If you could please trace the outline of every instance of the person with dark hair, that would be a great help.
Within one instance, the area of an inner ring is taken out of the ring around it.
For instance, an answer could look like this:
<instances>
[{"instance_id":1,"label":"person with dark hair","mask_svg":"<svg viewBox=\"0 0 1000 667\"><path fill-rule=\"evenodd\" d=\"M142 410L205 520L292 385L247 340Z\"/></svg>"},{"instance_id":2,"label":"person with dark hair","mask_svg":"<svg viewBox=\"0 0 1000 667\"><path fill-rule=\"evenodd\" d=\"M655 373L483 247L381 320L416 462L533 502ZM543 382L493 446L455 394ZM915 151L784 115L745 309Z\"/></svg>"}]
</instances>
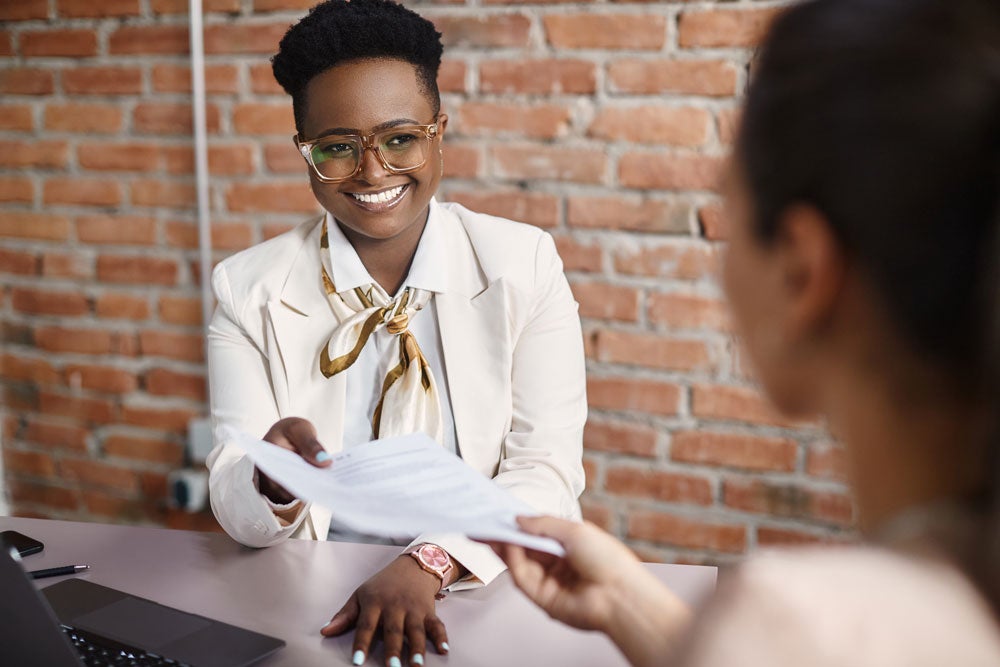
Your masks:
<instances>
[{"instance_id":1,"label":"person with dark hair","mask_svg":"<svg viewBox=\"0 0 1000 667\"><path fill-rule=\"evenodd\" d=\"M494 544L520 588L551 615L575 626L607 632L634 665L725 666L1000 665L1000 202L1000 5L993 0L811 0L788 8L777 17L755 64L734 154L724 186L730 237L723 278L737 330L767 395L788 416L822 415L845 444L864 545L812 546L760 554L734 570L705 608L695 614L650 575L624 545L594 526L545 517L521 520L525 531L562 541L567 555L557 558L508 544Z\"/></svg>"},{"instance_id":2,"label":"person with dark hair","mask_svg":"<svg viewBox=\"0 0 1000 667\"><path fill-rule=\"evenodd\" d=\"M264 475L224 433L227 425L292 451L316 466L330 466L330 454L379 438L423 432L538 511L578 519L583 486L582 435L586 414L583 343L579 315L551 236L537 228L478 213L434 199L443 173L442 139L448 124L435 83L442 54L440 35L429 21L389 0L327 0L288 30L273 61L274 76L292 98L296 128L295 143L324 216L219 263L212 278L218 306L209 331L209 376L216 445L209 459L211 506L220 524L236 541L266 548L290 538L378 541L332 521L330 509L301 501ZM364 583L322 629L323 636L339 635L354 628L354 664L364 663L376 634L384 639L386 665L401 666L405 639L411 664L422 665L427 637L442 654L448 650L446 629L434 612L438 592L488 584L505 566L488 547L455 535L418 535L400 556Z\"/></svg>"}]
</instances>

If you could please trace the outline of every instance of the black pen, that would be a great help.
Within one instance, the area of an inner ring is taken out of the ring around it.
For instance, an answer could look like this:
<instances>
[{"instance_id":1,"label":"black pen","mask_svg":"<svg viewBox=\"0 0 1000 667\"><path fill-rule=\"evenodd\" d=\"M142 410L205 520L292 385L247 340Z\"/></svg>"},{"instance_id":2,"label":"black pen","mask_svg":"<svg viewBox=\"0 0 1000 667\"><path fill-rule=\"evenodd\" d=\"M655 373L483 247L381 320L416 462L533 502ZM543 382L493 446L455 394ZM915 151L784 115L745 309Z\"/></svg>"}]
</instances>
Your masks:
<instances>
[{"instance_id":1,"label":"black pen","mask_svg":"<svg viewBox=\"0 0 1000 667\"><path fill-rule=\"evenodd\" d=\"M89 565L71 565L52 568L30 571L26 573L35 579L74 574L89 569Z\"/></svg>"}]
</instances>

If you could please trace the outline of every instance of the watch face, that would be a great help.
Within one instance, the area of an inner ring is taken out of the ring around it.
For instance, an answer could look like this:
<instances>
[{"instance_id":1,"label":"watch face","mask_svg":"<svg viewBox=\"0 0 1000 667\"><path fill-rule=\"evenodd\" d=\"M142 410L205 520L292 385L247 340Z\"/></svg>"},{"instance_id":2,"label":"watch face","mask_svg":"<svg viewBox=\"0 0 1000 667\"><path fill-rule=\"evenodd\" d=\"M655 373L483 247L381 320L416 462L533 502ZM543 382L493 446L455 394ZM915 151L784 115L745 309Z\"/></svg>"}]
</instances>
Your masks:
<instances>
[{"instance_id":1,"label":"watch face","mask_svg":"<svg viewBox=\"0 0 1000 667\"><path fill-rule=\"evenodd\" d=\"M439 571L445 569L449 564L449 558L446 552L439 547L432 545L425 545L419 550L419 554L423 562L429 566Z\"/></svg>"}]
</instances>

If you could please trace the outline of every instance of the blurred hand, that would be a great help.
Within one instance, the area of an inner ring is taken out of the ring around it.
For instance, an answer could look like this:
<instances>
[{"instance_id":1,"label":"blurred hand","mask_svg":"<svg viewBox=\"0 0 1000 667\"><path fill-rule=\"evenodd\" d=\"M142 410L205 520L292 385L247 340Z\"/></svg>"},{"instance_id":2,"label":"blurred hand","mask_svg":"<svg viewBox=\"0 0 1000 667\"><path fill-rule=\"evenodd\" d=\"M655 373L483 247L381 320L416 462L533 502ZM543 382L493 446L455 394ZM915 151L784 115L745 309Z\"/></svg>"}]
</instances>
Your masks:
<instances>
[{"instance_id":1,"label":"blurred hand","mask_svg":"<svg viewBox=\"0 0 1000 667\"><path fill-rule=\"evenodd\" d=\"M400 666L404 639L409 645L409 665L422 665L426 642L428 637L440 654L448 651L446 628L436 615L435 600L442 583L437 576L425 571L410 555L402 555L359 587L343 606L321 630L321 634L328 637L342 634L355 627L353 648L354 664L362 664L369 653L374 636L380 630L384 644L386 664L395 667Z\"/></svg>"},{"instance_id":2,"label":"blurred hand","mask_svg":"<svg viewBox=\"0 0 1000 667\"><path fill-rule=\"evenodd\" d=\"M329 455L318 441L315 427L306 419L293 417L280 420L273 425L264 436L263 440L282 448L296 453L312 465L319 467L327 467L331 464ZM271 480L259 470L255 469L255 481L261 493L276 503L287 504L297 499L285 489Z\"/></svg>"}]
</instances>

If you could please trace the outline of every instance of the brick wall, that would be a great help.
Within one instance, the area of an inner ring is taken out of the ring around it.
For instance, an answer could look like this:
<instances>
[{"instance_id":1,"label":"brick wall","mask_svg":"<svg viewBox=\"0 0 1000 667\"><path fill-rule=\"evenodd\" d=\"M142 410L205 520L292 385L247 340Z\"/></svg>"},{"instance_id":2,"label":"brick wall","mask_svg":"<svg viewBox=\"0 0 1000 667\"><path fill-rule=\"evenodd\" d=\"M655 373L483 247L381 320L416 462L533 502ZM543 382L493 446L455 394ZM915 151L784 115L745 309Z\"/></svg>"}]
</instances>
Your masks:
<instances>
[{"instance_id":1,"label":"brick wall","mask_svg":"<svg viewBox=\"0 0 1000 667\"><path fill-rule=\"evenodd\" d=\"M588 479L585 513L653 559L726 562L762 544L849 536L852 508L842 483L841 452L817 425L788 424L763 404L735 351L715 275L725 231L715 187L716 174L731 142L746 58L779 3L758 1L637 3L450 0L412 4L442 29L447 49L440 82L450 116L443 195L473 208L542 226L555 234L585 321L591 414L585 438ZM15 512L28 515L192 525L164 511L165 473L182 463L185 424L206 409L199 298L185 0L8 0L0 5L0 322L5 477ZM267 56L311 0L205 0L213 242L216 260L287 229L315 211L301 160L293 149L291 106L271 77Z\"/></svg>"}]
</instances>

